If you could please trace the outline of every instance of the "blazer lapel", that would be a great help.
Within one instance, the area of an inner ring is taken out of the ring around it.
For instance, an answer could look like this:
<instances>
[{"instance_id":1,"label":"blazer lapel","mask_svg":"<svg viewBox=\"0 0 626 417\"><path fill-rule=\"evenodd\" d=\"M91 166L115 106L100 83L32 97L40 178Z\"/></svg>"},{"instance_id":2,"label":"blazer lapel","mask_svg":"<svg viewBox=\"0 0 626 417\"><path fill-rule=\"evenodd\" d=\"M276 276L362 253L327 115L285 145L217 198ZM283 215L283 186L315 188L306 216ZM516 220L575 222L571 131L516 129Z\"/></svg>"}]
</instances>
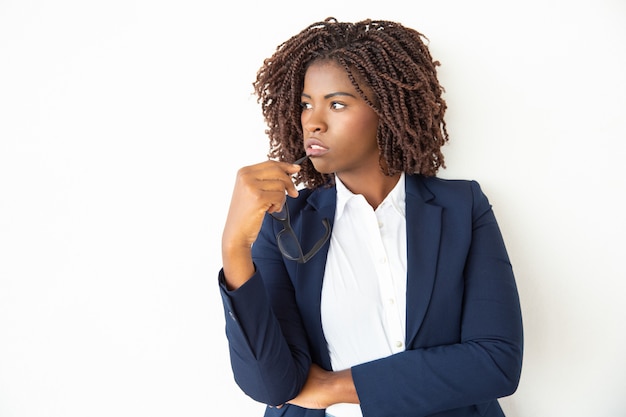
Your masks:
<instances>
[{"instance_id":1,"label":"blazer lapel","mask_svg":"<svg viewBox=\"0 0 626 417\"><path fill-rule=\"evenodd\" d=\"M296 295L303 317L310 318L304 322L311 341L313 341L311 348L314 361L326 369L332 369L321 322L321 293L327 256L330 243L330 238L319 252L304 264L297 264L296 278ZM323 236L324 229L323 220L327 219L332 232L336 205L336 188L318 188L310 195L307 201L308 205L301 211L301 223L293 225L303 247L305 251L314 246L318 239ZM301 230L306 230L308 234L303 234ZM318 231L318 233L310 233L310 231Z\"/></svg>"},{"instance_id":2,"label":"blazer lapel","mask_svg":"<svg viewBox=\"0 0 626 417\"><path fill-rule=\"evenodd\" d=\"M407 262L406 346L410 347L414 341L427 311L434 285L439 252L439 244L441 236L441 207L427 203L434 198L432 194L423 184L423 177L406 175L406 182Z\"/></svg>"}]
</instances>

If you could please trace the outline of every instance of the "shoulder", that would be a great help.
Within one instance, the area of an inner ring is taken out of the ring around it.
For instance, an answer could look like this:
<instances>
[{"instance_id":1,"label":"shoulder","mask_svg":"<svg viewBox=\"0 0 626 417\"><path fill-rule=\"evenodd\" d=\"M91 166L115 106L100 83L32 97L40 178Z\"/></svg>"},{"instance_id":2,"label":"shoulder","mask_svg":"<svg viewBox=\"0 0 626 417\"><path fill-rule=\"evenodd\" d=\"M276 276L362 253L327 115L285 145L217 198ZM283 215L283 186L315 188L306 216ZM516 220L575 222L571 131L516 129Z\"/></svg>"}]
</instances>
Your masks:
<instances>
[{"instance_id":1,"label":"shoulder","mask_svg":"<svg viewBox=\"0 0 626 417\"><path fill-rule=\"evenodd\" d=\"M471 194L481 190L479 183L475 180L467 179L448 179L434 176L412 175L406 175L407 189L412 188L422 193L429 192L438 197L449 196L458 196L460 197L467 193Z\"/></svg>"},{"instance_id":2,"label":"shoulder","mask_svg":"<svg viewBox=\"0 0 626 417\"><path fill-rule=\"evenodd\" d=\"M430 177L419 175L411 175L406 177L407 184L406 185L407 193L412 193L418 196L425 201L444 206L455 206L459 205L478 206L489 205L488 200L480 185L476 180L464 179L448 179L437 177Z\"/></svg>"}]
</instances>

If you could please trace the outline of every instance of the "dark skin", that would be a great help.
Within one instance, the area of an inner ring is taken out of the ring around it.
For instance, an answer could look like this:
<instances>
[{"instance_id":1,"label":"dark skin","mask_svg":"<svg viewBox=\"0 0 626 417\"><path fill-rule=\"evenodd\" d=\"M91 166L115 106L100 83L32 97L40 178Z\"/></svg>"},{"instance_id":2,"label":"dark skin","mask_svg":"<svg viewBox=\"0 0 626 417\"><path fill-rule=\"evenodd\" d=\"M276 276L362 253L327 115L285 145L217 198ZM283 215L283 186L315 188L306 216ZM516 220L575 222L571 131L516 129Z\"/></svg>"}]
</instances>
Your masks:
<instances>
[{"instance_id":1,"label":"dark skin","mask_svg":"<svg viewBox=\"0 0 626 417\"><path fill-rule=\"evenodd\" d=\"M374 209L378 206L398 181L400 175L386 176L382 171L380 165L380 152L376 138L378 123L378 117L374 111L359 95L350 81L343 68L331 62L321 62L313 65L306 71L302 102L303 108L301 119L304 135L304 146L316 170L322 173L335 173L354 194L362 194ZM368 88L362 87L365 92L371 94ZM311 144L320 145L312 148Z\"/></svg>"},{"instance_id":2,"label":"dark skin","mask_svg":"<svg viewBox=\"0 0 626 417\"><path fill-rule=\"evenodd\" d=\"M324 60L335 62L345 70L359 94L377 113L379 120L377 139L380 151L380 167L385 174L394 175L401 172L434 176L440 167L444 167L444 157L440 149L448 140L444 115L447 106L442 97L443 89L438 80L436 69L439 63L433 60L423 35L396 22L369 19L358 22L340 22L330 16L323 21L314 23L279 46L271 57L266 59L257 73L257 78L253 85L268 128L267 132L270 144L268 156L272 159L290 162L302 157L302 144L300 140L304 135L297 106L301 103L301 88L306 70L310 65ZM294 179L296 183L312 189L330 184L335 180L335 173L323 173L307 161Z\"/></svg>"},{"instance_id":3,"label":"dark skin","mask_svg":"<svg viewBox=\"0 0 626 417\"><path fill-rule=\"evenodd\" d=\"M301 121L304 134L302 145L317 171L330 174L335 173L344 184L355 194L362 194L374 210L397 184L400 174L389 176L382 172L380 164L380 153L376 138L378 116L355 89L343 68L332 62L322 61L311 65L306 72L302 96L302 109ZM290 176L300 171L300 166L279 161L265 161L257 164L241 168L238 173L222 238L223 267L227 286L232 290L237 289L251 278L255 271L250 248L258 235L265 214L278 211L284 203L287 195L295 198L298 194ZM324 408L337 403L359 403L350 369L336 372L326 371L313 363L310 369L306 384L298 396L288 402L306 408ZM372 92L364 85L360 87L368 94Z\"/></svg>"}]
</instances>

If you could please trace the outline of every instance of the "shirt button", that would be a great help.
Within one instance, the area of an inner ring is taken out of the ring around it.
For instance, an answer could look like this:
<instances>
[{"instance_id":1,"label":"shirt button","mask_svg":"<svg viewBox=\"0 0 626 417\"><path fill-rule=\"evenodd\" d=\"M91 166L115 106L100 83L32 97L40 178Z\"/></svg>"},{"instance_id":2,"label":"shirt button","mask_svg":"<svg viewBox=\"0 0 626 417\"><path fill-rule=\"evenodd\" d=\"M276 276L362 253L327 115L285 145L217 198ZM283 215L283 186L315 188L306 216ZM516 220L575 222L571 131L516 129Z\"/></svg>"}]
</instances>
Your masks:
<instances>
[{"instance_id":1,"label":"shirt button","mask_svg":"<svg viewBox=\"0 0 626 417\"><path fill-rule=\"evenodd\" d=\"M395 344L397 348L401 348L403 346L403 342L399 341L398 340Z\"/></svg>"},{"instance_id":2,"label":"shirt button","mask_svg":"<svg viewBox=\"0 0 626 417\"><path fill-rule=\"evenodd\" d=\"M391 297L388 301L388 302L390 305L394 305L395 304L395 300L392 298Z\"/></svg>"}]
</instances>

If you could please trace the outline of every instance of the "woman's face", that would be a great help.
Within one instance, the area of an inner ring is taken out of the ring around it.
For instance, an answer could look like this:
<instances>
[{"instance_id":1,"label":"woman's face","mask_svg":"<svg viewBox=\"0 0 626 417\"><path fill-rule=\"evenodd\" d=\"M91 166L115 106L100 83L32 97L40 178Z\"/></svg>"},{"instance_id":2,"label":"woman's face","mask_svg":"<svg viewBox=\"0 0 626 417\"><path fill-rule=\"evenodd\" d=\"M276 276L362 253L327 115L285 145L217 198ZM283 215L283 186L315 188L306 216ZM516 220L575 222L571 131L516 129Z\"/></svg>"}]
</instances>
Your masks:
<instances>
[{"instance_id":1,"label":"woman's face","mask_svg":"<svg viewBox=\"0 0 626 417\"><path fill-rule=\"evenodd\" d=\"M336 173L342 178L374 169L380 171L379 162L379 151L376 139L378 117L374 111L359 95L344 69L334 62L322 62L312 64L305 73L302 101L301 121L304 135L304 147L316 170L324 174ZM367 86L360 85L364 92L371 98L371 92Z\"/></svg>"}]
</instances>

